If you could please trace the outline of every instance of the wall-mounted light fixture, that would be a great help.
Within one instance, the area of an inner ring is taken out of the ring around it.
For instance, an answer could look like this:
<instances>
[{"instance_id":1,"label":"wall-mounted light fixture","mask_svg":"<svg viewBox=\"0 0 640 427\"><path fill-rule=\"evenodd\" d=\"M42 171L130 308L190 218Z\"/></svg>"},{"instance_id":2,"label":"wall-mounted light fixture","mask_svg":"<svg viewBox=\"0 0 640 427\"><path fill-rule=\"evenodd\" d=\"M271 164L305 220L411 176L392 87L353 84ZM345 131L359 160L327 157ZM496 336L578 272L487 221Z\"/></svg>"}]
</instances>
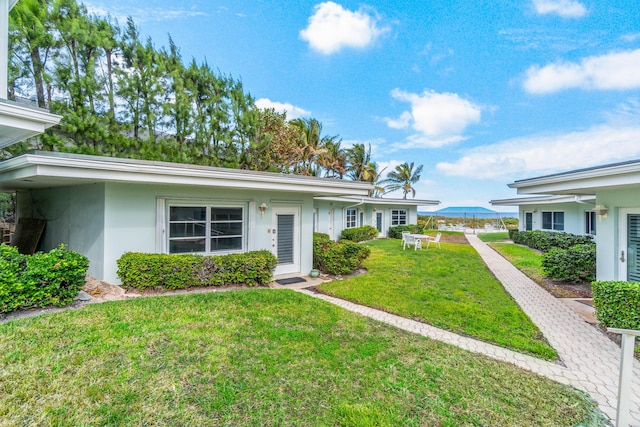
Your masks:
<instances>
[{"instance_id":1,"label":"wall-mounted light fixture","mask_svg":"<svg viewBox=\"0 0 640 427\"><path fill-rule=\"evenodd\" d=\"M264 202L260 204L258 208L261 216L263 216L265 213L268 207Z\"/></svg>"},{"instance_id":2,"label":"wall-mounted light fixture","mask_svg":"<svg viewBox=\"0 0 640 427\"><path fill-rule=\"evenodd\" d=\"M604 205L596 205L593 210L599 217L606 217L608 213L608 208Z\"/></svg>"},{"instance_id":3,"label":"wall-mounted light fixture","mask_svg":"<svg viewBox=\"0 0 640 427\"><path fill-rule=\"evenodd\" d=\"M532 213L533 211L533 213L537 213L537 209L533 209Z\"/></svg>"}]
</instances>

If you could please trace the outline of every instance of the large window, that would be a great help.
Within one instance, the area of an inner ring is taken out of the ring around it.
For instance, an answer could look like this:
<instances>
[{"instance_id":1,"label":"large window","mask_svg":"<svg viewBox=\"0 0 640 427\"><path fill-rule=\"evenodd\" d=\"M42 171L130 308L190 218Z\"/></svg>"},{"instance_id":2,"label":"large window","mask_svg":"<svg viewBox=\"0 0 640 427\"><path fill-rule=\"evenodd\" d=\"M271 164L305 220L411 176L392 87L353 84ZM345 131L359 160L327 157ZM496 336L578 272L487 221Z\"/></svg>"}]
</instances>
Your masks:
<instances>
[{"instance_id":1,"label":"large window","mask_svg":"<svg viewBox=\"0 0 640 427\"><path fill-rule=\"evenodd\" d=\"M357 213L356 209L346 209L346 221L345 228L353 228L357 226Z\"/></svg>"},{"instance_id":2,"label":"large window","mask_svg":"<svg viewBox=\"0 0 640 427\"><path fill-rule=\"evenodd\" d=\"M393 209L395 210L391 210L391 224L392 226L403 225L407 225L407 211L405 210L399 210Z\"/></svg>"},{"instance_id":3,"label":"large window","mask_svg":"<svg viewBox=\"0 0 640 427\"><path fill-rule=\"evenodd\" d=\"M202 205L192 205L190 206L169 206L169 242L168 247L169 253L208 253L238 251L243 251L245 229L244 220L244 207L226 207Z\"/></svg>"},{"instance_id":4,"label":"large window","mask_svg":"<svg viewBox=\"0 0 640 427\"><path fill-rule=\"evenodd\" d=\"M558 212L542 211L542 229L547 230L564 231L564 212Z\"/></svg>"},{"instance_id":5,"label":"large window","mask_svg":"<svg viewBox=\"0 0 640 427\"><path fill-rule=\"evenodd\" d=\"M586 213L585 211L585 234L594 235L596 234L596 213L591 211L591 212L587 211Z\"/></svg>"}]
</instances>

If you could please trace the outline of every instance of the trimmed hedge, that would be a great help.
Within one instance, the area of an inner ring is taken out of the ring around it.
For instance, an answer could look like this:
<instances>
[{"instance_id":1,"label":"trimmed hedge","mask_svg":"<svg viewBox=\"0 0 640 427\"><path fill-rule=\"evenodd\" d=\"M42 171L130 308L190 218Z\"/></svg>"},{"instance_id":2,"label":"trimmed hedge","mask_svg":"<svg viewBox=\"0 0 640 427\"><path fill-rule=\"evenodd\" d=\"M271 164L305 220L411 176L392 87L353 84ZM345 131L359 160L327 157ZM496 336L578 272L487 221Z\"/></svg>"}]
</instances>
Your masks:
<instances>
[{"instance_id":1,"label":"trimmed hedge","mask_svg":"<svg viewBox=\"0 0 640 427\"><path fill-rule=\"evenodd\" d=\"M377 237L379 234L378 230L375 227L367 225L367 226L346 229L342 230L341 239L354 242L359 242L371 240Z\"/></svg>"},{"instance_id":2,"label":"trimmed hedge","mask_svg":"<svg viewBox=\"0 0 640 427\"><path fill-rule=\"evenodd\" d=\"M542 266L546 275L555 280L562 280L572 282L590 282L595 280L596 270L596 247L594 243L576 245L566 249L562 249L556 248L544 254L542 258Z\"/></svg>"},{"instance_id":3,"label":"trimmed hedge","mask_svg":"<svg viewBox=\"0 0 640 427\"><path fill-rule=\"evenodd\" d=\"M370 248L350 242L336 242L331 240L327 234L321 233L314 233L313 238L313 264L314 268L326 273L338 275L349 274L361 267L363 262L370 254Z\"/></svg>"},{"instance_id":4,"label":"trimmed hedge","mask_svg":"<svg viewBox=\"0 0 640 427\"><path fill-rule=\"evenodd\" d=\"M592 282L592 291L597 318L601 326L635 330L640 330L640 282L601 281Z\"/></svg>"},{"instance_id":5,"label":"trimmed hedge","mask_svg":"<svg viewBox=\"0 0 640 427\"><path fill-rule=\"evenodd\" d=\"M423 227L419 225L414 224L412 225L402 225L390 227L388 237L393 238L402 239L402 231L409 231L410 233L417 234L422 233Z\"/></svg>"},{"instance_id":6,"label":"trimmed hedge","mask_svg":"<svg viewBox=\"0 0 640 427\"><path fill-rule=\"evenodd\" d=\"M155 254L128 252L122 255L117 261L118 268L117 275L121 279L123 287L141 290L149 289L164 290L186 289L191 287L210 286L221 286L243 284L250 286L265 285L271 281L278 259L270 252L266 250L261 250L246 253L217 256L207 256L184 254Z\"/></svg>"},{"instance_id":7,"label":"trimmed hedge","mask_svg":"<svg viewBox=\"0 0 640 427\"><path fill-rule=\"evenodd\" d=\"M547 252L555 248L566 249L573 246L585 244L594 242L592 236L580 236L562 232L556 232L537 230L529 231L509 230L509 236L514 243L525 245L543 252Z\"/></svg>"},{"instance_id":8,"label":"trimmed hedge","mask_svg":"<svg viewBox=\"0 0 640 427\"><path fill-rule=\"evenodd\" d=\"M0 313L5 313L17 310L51 305L62 306L71 304L85 283L86 273L89 262L86 257L75 252L66 250L63 245L46 253L41 252L31 255L21 255L15 247L0 244Z\"/></svg>"}]
</instances>

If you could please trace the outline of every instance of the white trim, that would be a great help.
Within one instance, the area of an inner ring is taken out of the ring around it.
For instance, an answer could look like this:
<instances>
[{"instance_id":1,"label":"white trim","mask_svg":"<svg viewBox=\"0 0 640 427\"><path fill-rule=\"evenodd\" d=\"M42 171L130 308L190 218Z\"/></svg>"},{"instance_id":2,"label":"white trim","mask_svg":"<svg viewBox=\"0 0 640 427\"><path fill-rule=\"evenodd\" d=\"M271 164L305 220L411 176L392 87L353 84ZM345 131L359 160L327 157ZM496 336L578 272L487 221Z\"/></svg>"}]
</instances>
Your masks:
<instances>
[{"instance_id":1,"label":"white trim","mask_svg":"<svg viewBox=\"0 0 640 427\"><path fill-rule=\"evenodd\" d=\"M166 243L167 240L166 235L166 199L159 196L156 200L156 253L168 253Z\"/></svg>"},{"instance_id":2,"label":"white trim","mask_svg":"<svg viewBox=\"0 0 640 427\"><path fill-rule=\"evenodd\" d=\"M627 216L631 214L636 215L640 215L640 208L619 208L618 235L618 244L616 253L618 281L627 281L627 271L628 267L627 263L628 259L628 250L627 233L628 225ZM624 261L622 261L622 251L624 251Z\"/></svg>"},{"instance_id":3,"label":"white trim","mask_svg":"<svg viewBox=\"0 0 640 427\"><path fill-rule=\"evenodd\" d=\"M277 233L279 233L277 223L277 215L281 214L288 215L294 215L294 234L293 263L289 264L278 264L275 269L274 275L288 274L293 273L299 273L301 269L301 210L299 206L276 206L271 209L272 221L272 230L276 229L276 234L272 234L272 253L277 256L278 249L277 244Z\"/></svg>"},{"instance_id":4,"label":"white trim","mask_svg":"<svg viewBox=\"0 0 640 427\"><path fill-rule=\"evenodd\" d=\"M554 196L546 196L526 197L506 199L492 200L488 203L495 206L519 206L534 205L549 204L572 203L586 203L595 204L596 197L591 195L587 196L569 195L556 195Z\"/></svg>"},{"instance_id":5,"label":"white trim","mask_svg":"<svg viewBox=\"0 0 640 427\"><path fill-rule=\"evenodd\" d=\"M48 186L54 185L55 179L59 179L60 185L77 184L84 182L122 182L189 185L243 189L288 191L311 194L334 194L338 195L349 194L366 194L372 186L367 183L353 181L329 179L233 169L216 168L192 165L110 158L107 157L37 153L24 155L0 162L0 178L3 188L18 187L33 187L35 181ZM29 184L25 184L22 180L30 180ZM284 204L292 201L282 200ZM294 202L302 203L301 199Z\"/></svg>"},{"instance_id":6,"label":"white trim","mask_svg":"<svg viewBox=\"0 0 640 427\"><path fill-rule=\"evenodd\" d=\"M207 231L211 223L209 216L211 211L210 208L242 208L242 247L238 249L215 251L193 252L193 254L208 255L223 255L237 253L244 253L248 251L249 231L249 224L248 201L242 203L238 202L227 203L227 201L212 200L206 199L180 200L166 199L165 204L165 230L170 220L170 215L169 210L173 207L184 207L193 206L206 208L207 219L205 221ZM164 234L164 245L165 253L170 253L170 236L168 230ZM213 237L208 232L203 237L205 240L205 247L209 246L207 242Z\"/></svg>"},{"instance_id":7,"label":"white trim","mask_svg":"<svg viewBox=\"0 0 640 427\"><path fill-rule=\"evenodd\" d=\"M417 206L439 205L441 201L433 200L409 199L374 198L372 197L352 197L346 196L342 197L320 196L316 196L313 200L323 201L327 201L349 203L357 203L369 205L384 205Z\"/></svg>"}]
</instances>

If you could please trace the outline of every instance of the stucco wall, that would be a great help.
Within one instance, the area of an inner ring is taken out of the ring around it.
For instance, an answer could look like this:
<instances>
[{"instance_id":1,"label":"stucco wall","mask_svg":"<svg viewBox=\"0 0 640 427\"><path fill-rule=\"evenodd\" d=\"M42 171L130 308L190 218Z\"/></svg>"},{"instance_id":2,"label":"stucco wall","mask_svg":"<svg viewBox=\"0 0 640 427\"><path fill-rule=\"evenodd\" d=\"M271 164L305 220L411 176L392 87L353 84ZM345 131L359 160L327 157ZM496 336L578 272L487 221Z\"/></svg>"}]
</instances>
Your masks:
<instances>
[{"instance_id":1,"label":"stucco wall","mask_svg":"<svg viewBox=\"0 0 640 427\"><path fill-rule=\"evenodd\" d=\"M246 210L246 229L245 250L272 249L272 208L277 207L296 207L300 213L299 220L300 272L305 274L312 269L312 227L313 199L311 195L299 193L217 189L191 186L153 185L121 183L99 184L18 192L18 217L47 219L47 225L40 250L49 250L63 243L73 250L88 256L90 260L89 275L116 284L120 283L116 274L117 268L116 261L123 253L131 251L151 253L162 253L162 223L164 219L158 200L182 200L241 204ZM264 215L260 215L257 207L264 202L268 207Z\"/></svg>"},{"instance_id":2,"label":"stucco wall","mask_svg":"<svg viewBox=\"0 0 640 427\"><path fill-rule=\"evenodd\" d=\"M376 204L368 203L359 205L355 203L333 202L322 200L315 200L315 206L318 210L318 232L329 234L332 239L339 240L341 234L345 227L345 217L347 208L352 208L357 210L357 222L358 226L365 225L376 226L375 217L376 212L383 212L383 220L382 235L387 237L389 228L391 227L391 210L398 209L403 209L407 210L407 224L417 224L417 206L389 205ZM363 220L360 225L360 211L363 215Z\"/></svg>"},{"instance_id":3,"label":"stucco wall","mask_svg":"<svg viewBox=\"0 0 640 427\"><path fill-rule=\"evenodd\" d=\"M594 206L593 204L567 203L559 204L524 205L519 207L519 229L524 231L526 226L525 219L525 212L532 212L533 220L533 230L542 230L542 211L564 212L564 232L579 235L584 235L586 226L585 221L585 212L592 210Z\"/></svg>"},{"instance_id":4,"label":"stucco wall","mask_svg":"<svg viewBox=\"0 0 640 427\"><path fill-rule=\"evenodd\" d=\"M271 249L272 208L293 206L300 208L300 271L305 274L312 269L312 207L313 201L312 196L298 193L256 191L249 189L239 191L234 190L164 185L139 185L108 183L106 187L105 201L105 280L114 283L119 283L116 274L116 260L126 251L151 252L163 252L158 242L164 240L164 236L158 237L158 223L162 223L158 206L158 199L170 201L181 200L227 202L239 203L247 209L247 223L246 246L247 250ZM264 215L260 215L257 207L264 202L268 207Z\"/></svg>"},{"instance_id":5,"label":"stucco wall","mask_svg":"<svg viewBox=\"0 0 640 427\"><path fill-rule=\"evenodd\" d=\"M621 221L626 221L626 218L621 218L621 209L624 208L632 209L634 213L640 213L640 190L610 190L608 191L597 191L596 198L598 204L608 207L608 212L606 216L601 216L597 221L598 232L597 249L597 280L621 280L619 269L625 267L620 265L620 260L621 250L627 250L619 246L619 229Z\"/></svg>"},{"instance_id":6,"label":"stucco wall","mask_svg":"<svg viewBox=\"0 0 640 427\"><path fill-rule=\"evenodd\" d=\"M91 260L89 267L88 274L94 277L102 278L104 273L104 245L105 237L103 229L104 223L104 184L93 184L80 186L19 191L17 195L18 218L30 218L45 219L47 222L39 250L48 251L64 243L71 250L84 254Z\"/></svg>"}]
</instances>

